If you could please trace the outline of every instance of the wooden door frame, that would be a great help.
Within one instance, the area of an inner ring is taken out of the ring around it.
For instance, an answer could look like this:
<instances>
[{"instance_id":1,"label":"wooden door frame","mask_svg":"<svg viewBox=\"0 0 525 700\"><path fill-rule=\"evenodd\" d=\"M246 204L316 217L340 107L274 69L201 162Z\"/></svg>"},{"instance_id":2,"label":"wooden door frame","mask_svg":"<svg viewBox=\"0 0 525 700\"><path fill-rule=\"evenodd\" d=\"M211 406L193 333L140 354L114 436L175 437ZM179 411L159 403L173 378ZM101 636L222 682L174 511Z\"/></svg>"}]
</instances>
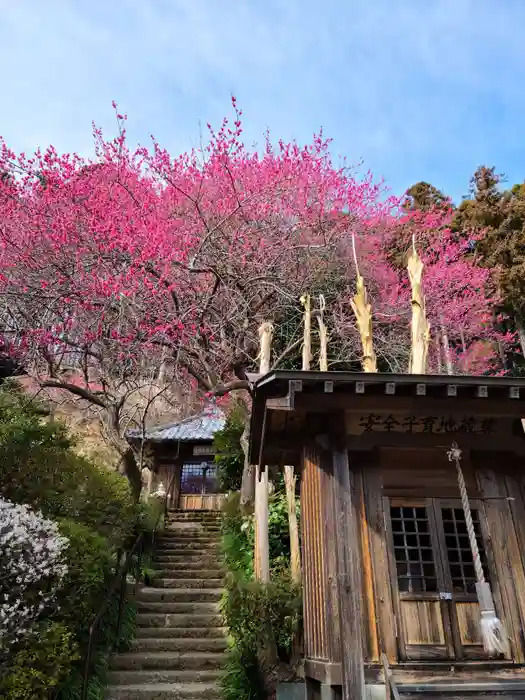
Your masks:
<instances>
[{"instance_id":1,"label":"wooden door frame","mask_svg":"<svg viewBox=\"0 0 525 700\"><path fill-rule=\"evenodd\" d=\"M398 496L393 497L383 496L382 499L387 543L389 572L396 624L398 653L400 661L406 661L428 660L449 662L456 660L453 633L450 617L450 611L445 601L441 599L439 590L435 594L427 594L427 599L439 602L445 640L444 643L445 651L443 655L437 653L417 659L407 654L408 647L401 608L402 598L398 582L390 508L398 503L400 507L423 507L427 510L429 521L429 531L434 559L434 564L438 589L443 586L443 563L439 558L440 551L439 542L437 538L434 505L435 498L411 497L405 498ZM439 651L436 646L435 652Z\"/></svg>"},{"instance_id":2,"label":"wooden door frame","mask_svg":"<svg viewBox=\"0 0 525 700\"><path fill-rule=\"evenodd\" d=\"M483 653L470 654L461 640L456 604L463 602L477 602L476 594L465 594L461 593L454 595L448 558L442 514L442 508L462 508L460 498L419 497L382 496L387 543L388 564L397 632L397 646L400 661L411 661L416 659L406 653L408 647L401 608L403 595L399 588L396 565L390 507L423 507L427 509L438 591L435 597L429 594L427 599L440 600L440 608L446 647L449 656L432 655L433 660L454 661L485 661L489 658ZM472 499L471 506L479 513L479 521L491 584L498 615L505 615L505 610L499 589L500 585L498 572L494 556L483 499ZM449 600L441 597L439 593L450 593L453 597Z\"/></svg>"}]
</instances>

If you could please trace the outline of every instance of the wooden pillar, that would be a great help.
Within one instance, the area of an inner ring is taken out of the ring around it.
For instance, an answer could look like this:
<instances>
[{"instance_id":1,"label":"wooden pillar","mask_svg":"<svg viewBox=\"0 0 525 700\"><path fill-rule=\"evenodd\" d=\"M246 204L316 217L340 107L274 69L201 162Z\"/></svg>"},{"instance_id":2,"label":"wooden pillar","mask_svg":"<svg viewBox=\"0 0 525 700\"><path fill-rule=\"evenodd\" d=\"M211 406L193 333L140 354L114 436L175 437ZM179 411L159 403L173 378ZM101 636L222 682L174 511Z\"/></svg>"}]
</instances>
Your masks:
<instances>
[{"instance_id":1,"label":"wooden pillar","mask_svg":"<svg viewBox=\"0 0 525 700\"><path fill-rule=\"evenodd\" d=\"M296 500L295 496L296 478L294 472L294 467L291 465L285 465L284 470L285 482L287 501L290 541L291 573L292 581L296 584L301 584L301 566L300 557L299 534L296 510Z\"/></svg>"},{"instance_id":2,"label":"wooden pillar","mask_svg":"<svg viewBox=\"0 0 525 700\"><path fill-rule=\"evenodd\" d=\"M180 458L176 458L173 468L175 473L174 478L172 490L170 494L170 509L179 509L179 503L181 483L182 465L182 461Z\"/></svg>"},{"instance_id":3,"label":"wooden pillar","mask_svg":"<svg viewBox=\"0 0 525 700\"><path fill-rule=\"evenodd\" d=\"M319 308L317 313L317 317L319 330L320 347L319 364L319 368L322 373L328 371L328 356L327 352L328 334L324 320L325 302L324 295L319 295Z\"/></svg>"},{"instance_id":4,"label":"wooden pillar","mask_svg":"<svg viewBox=\"0 0 525 700\"><path fill-rule=\"evenodd\" d=\"M424 267L423 263L417 252L415 244L415 236L413 236L411 253L409 257L407 266L412 292L411 352L408 372L414 374L426 374L429 343L430 339L430 330L426 316L425 301L422 284L423 269Z\"/></svg>"},{"instance_id":5,"label":"wooden pillar","mask_svg":"<svg viewBox=\"0 0 525 700\"><path fill-rule=\"evenodd\" d=\"M255 523L256 527L255 538L255 554L254 571L256 579L264 583L268 583L270 578L269 573L269 547L268 524L268 467L261 473L260 465L257 465L256 472L255 515Z\"/></svg>"},{"instance_id":6,"label":"wooden pillar","mask_svg":"<svg viewBox=\"0 0 525 700\"><path fill-rule=\"evenodd\" d=\"M333 483L336 508L336 543L337 549L340 608L339 612L342 655L342 700L363 700L365 691L362 640L362 625L361 598L362 592L359 529L359 506L356 501L353 479L350 469L347 450L338 445L333 451Z\"/></svg>"},{"instance_id":7,"label":"wooden pillar","mask_svg":"<svg viewBox=\"0 0 525 700\"><path fill-rule=\"evenodd\" d=\"M254 572L256 580L265 583L269 582L269 545L268 522L268 466L262 471L260 464L256 466L255 483L255 537L254 560ZM267 374L270 370L271 346L273 334L273 327L271 323L267 322L261 325L259 329L260 341L260 375Z\"/></svg>"}]
</instances>

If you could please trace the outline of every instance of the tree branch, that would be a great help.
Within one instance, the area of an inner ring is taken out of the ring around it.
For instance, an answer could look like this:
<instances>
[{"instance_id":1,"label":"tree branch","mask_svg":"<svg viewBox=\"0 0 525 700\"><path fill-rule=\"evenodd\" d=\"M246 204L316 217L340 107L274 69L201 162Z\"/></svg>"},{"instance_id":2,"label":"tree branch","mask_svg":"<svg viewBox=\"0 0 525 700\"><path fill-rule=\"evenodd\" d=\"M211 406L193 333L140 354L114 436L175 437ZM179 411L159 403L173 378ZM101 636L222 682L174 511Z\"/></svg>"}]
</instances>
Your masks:
<instances>
[{"instance_id":1,"label":"tree branch","mask_svg":"<svg viewBox=\"0 0 525 700\"><path fill-rule=\"evenodd\" d=\"M109 404L101 398L95 393L83 388L67 382L62 382L58 380L42 380L39 382L42 387L63 389L74 395L75 395L89 402L102 408L108 408Z\"/></svg>"},{"instance_id":2,"label":"tree branch","mask_svg":"<svg viewBox=\"0 0 525 700\"><path fill-rule=\"evenodd\" d=\"M250 383L246 380L235 379L225 384L216 386L211 392L213 396L224 396L228 394L233 391L244 390L248 391L252 396L253 394L252 389Z\"/></svg>"}]
</instances>

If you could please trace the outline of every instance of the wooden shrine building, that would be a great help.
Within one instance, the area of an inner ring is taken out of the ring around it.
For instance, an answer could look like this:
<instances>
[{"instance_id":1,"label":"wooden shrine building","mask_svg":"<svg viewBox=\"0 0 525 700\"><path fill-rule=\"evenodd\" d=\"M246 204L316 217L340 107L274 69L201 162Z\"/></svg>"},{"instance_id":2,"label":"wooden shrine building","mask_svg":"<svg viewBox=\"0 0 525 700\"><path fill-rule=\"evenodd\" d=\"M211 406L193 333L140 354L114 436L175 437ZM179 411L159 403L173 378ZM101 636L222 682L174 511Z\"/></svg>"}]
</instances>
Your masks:
<instances>
[{"instance_id":1,"label":"wooden shrine building","mask_svg":"<svg viewBox=\"0 0 525 700\"><path fill-rule=\"evenodd\" d=\"M382 698L407 693L412 697L435 693L458 697L470 691L478 696L502 691L507 697L525 697L525 613L525 437L521 419L525 416L525 380L489 377L400 375L273 371L255 381L250 446L252 463L262 465L294 465L301 473L301 525L304 602L305 671L308 700ZM475 570L456 468L448 453L454 440L459 445L465 485L484 577L490 583L496 613L503 625L510 646L507 653L489 657L482 643Z\"/></svg>"},{"instance_id":2,"label":"wooden shrine building","mask_svg":"<svg viewBox=\"0 0 525 700\"><path fill-rule=\"evenodd\" d=\"M215 453L213 445L214 434L224 427L225 419L223 413L213 406L199 414L167 425L153 427L146 432L143 439L139 430L130 430L127 434L128 441L137 445L144 439L144 448L151 474L148 490L152 491L161 484L166 489L170 489L168 496L170 509L193 510L219 510L225 497L219 491L214 458Z\"/></svg>"}]
</instances>

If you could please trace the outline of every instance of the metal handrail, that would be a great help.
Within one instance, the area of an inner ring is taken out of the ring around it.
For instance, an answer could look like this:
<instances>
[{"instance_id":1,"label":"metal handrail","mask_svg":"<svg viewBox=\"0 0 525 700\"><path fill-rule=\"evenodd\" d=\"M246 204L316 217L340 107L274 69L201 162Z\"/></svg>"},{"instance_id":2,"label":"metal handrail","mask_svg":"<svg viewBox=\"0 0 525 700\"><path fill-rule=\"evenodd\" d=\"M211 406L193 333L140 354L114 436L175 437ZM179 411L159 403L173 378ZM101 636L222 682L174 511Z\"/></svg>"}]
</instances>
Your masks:
<instances>
[{"instance_id":1,"label":"metal handrail","mask_svg":"<svg viewBox=\"0 0 525 700\"><path fill-rule=\"evenodd\" d=\"M141 575L140 571L141 567L144 542L146 533L142 531L138 535L132 547L126 554L124 562L120 563L122 550L117 551L117 566L115 575L107 595L89 628L89 635L83 674L81 694L81 700L87 700L90 668L92 659L94 636L102 619L108 608L113 595L120 586L119 604L115 642L119 640L124 599L125 585L130 566L134 556L138 553L137 564L135 570L135 593ZM155 539L155 535L161 520L166 518L168 507L169 495L172 490L176 473L175 469L163 500L163 505L158 515L152 531L152 544Z\"/></svg>"}]
</instances>

